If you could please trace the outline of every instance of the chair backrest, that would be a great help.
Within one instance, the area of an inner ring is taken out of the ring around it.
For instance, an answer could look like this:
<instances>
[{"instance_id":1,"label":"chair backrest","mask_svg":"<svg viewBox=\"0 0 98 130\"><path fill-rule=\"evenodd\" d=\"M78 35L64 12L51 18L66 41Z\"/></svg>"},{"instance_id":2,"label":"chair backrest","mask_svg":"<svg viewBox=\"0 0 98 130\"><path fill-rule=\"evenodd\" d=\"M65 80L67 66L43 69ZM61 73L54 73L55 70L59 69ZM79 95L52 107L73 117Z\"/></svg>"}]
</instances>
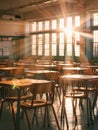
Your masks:
<instances>
[{"instance_id":1,"label":"chair backrest","mask_svg":"<svg viewBox=\"0 0 98 130\"><path fill-rule=\"evenodd\" d=\"M46 74L45 73L45 78L50 81L54 82L58 82L57 81L59 78L60 73L57 71L53 71L55 72L50 72Z\"/></svg>"},{"instance_id":2,"label":"chair backrest","mask_svg":"<svg viewBox=\"0 0 98 130\"><path fill-rule=\"evenodd\" d=\"M33 84L30 88L29 91L31 92L33 96L32 97L32 102L36 99L40 99L46 101L47 103L47 100L51 102L52 104L54 100L54 89L52 85L52 82L46 82L48 83L43 83L39 84L41 83L37 84ZM33 103L32 104L33 106Z\"/></svg>"},{"instance_id":3,"label":"chair backrest","mask_svg":"<svg viewBox=\"0 0 98 130\"><path fill-rule=\"evenodd\" d=\"M18 77L20 77L24 75L24 66L22 66L18 67L18 68L14 70L13 76Z\"/></svg>"},{"instance_id":4,"label":"chair backrest","mask_svg":"<svg viewBox=\"0 0 98 130\"><path fill-rule=\"evenodd\" d=\"M70 79L66 80L68 79L60 78L60 86L62 90L64 96L71 96L75 94L76 93L81 92L80 89L82 87L84 87L86 90L86 85L84 81L79 79L74 80Z\"/></svg>"}]
</instances>

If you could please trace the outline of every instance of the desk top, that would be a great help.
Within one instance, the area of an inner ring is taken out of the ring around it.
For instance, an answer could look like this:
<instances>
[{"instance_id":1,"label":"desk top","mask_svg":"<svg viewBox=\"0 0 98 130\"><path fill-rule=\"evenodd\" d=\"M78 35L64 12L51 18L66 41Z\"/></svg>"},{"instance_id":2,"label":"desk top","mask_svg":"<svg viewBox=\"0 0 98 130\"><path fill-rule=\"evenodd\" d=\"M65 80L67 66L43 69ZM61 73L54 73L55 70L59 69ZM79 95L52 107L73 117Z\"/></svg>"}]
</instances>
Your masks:
<instances>
[{"instance_id":1,"label":"desk top","mask_svg":"<svg viewBox=\"0 0 98 130\"><path fill-rule=\"evenodd\" d=\"M13 69L18 69L18 67L4 67L0 68L0 70L4 71L15 70Z\"/></svg>"},{"instance_id":2,"label":"desk top","mask_svg":"<svg viewBox=\"0 0 98 130\"><path fill-rule=\"evenodd\" d=\"M55 73L59 71L46 70L38 70L28 71L30 70L26 71L26 73L38 74L45 73L54 73L55 71Z\"/></svg>"},{"instance_id":3,"label":"desk top","mask_svg":"<svg viewBox=\"0 0 98 130\"><path fill-rule=\"evenodd\" d=\"M75 80L76 79L81 79L85 80L94 79L98 78L98 75L90 75L78 74L70 74L68 75L64 75L60 77L62 78Z\"/></svg>"},{"instance_id":4,"label":"desk top","mask_svg":"<svg viewBox=\"0 0 98 130\"><path fill-rule=\"evenodd\" d=\"M30 79L14 79L12 80L0 81L0 84L5 85L9 85L16 86L16 88L23 88L27 86L29 86L33 84L39 84L48 83L51 81L44 80Z\"/></svg>"},{"instance_id":5,"label":"desk top","mask_svg":"<svg viewBox=\"0 0 98 130\"><path fill-rule=\"evenodd\" d=\"M63 67L64 70L88 70L88 68L80 67Z\"/></svg>"}]
</instances>

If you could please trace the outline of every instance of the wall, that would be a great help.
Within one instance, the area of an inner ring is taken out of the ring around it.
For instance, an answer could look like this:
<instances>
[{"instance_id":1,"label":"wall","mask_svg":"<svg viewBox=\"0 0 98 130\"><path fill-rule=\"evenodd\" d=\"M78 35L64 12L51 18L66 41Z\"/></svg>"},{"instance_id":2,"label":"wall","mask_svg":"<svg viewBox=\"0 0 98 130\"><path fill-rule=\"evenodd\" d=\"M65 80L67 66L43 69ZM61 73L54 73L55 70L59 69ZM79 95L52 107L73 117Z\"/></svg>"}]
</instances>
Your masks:
<instances>
[{"instance_id":1,"label":"wall","mask_svg":"<svg viewBox=\"0 0 98 130\"><path fill-rule=\"evenodd\" d=\"M0 35L13 36L26 35L29 33L29 23L28 22L20 21L6 20L0 20Z\"/></svg>"},{"instance_id":2,"label":"wall","mask_svg":"<svg viewBox=\"0 0 98 130\"><path fill-rule=\"evenodd\" d=\"M29 23L24 21L18 21L6 20L8 21L1 20L0 23L0 36L3 37L7 37L5 36L11 37L12 40L10 41L11 43L11 48L9 56L10 59L17 59L17 60L24 57L25 56L31 55L30 54L29 48L29 39L28 42L25 40L29 38ZM28 50L27 47L27 43L28 45ZM5 41L1 41L1 43L3 42ZM26 51L27 48L28 52ZM29 53L28 55L27 53L28 53ZM15 39L16 38L18 39Z\"/></svg>"}]
</instances>

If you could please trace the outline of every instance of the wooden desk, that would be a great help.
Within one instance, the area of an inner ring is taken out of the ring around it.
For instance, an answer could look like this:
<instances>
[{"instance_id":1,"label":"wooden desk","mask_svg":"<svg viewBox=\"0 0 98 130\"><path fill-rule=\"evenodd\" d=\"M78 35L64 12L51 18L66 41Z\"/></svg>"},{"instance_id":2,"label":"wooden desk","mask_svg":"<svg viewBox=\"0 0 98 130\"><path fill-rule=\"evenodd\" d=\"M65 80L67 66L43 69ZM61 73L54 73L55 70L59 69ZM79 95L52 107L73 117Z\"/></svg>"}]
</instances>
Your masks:
<instances>
[{"instance_id":1,"label":"wooden desk","mask_svg":"<svg viewBox=\"0 0 98 130\"><path fill-rule=\"evenodd\" d=\"M35 67L38 68L36 67L41 67L45 69L54 70L56 66L57 65L50 65L52 64L48 65L42 64L43 65L36 64Z\"/></svg>"},{"instance_id":2,"label":"wooden desk","mask_svg":"<svg viewBox=\"0 0 98 130\"><path fill-rule=\"evenodd\" d=\"M46 70L35 70L31 71L27 70L29 71L25 71L26 73L39 74L49 73L58 72L58 71Z\"/></svg>"},{"instance_id":3,"label":"wooden desk","mask_svg":"<svg viewBox=\"0 0 98 130\"><path fill-rule=\"evenodd\" d=\"M94 79L98 79L98 75L90 75L76 74L73 74L69 75L64 75L59 78L63 78L65 79L69 80L67 79L72 80L77 80L75 79L79 80L78 79L87 81L88 82L90 80Z\"/></svg>"},{"instance_id":4,"label":"wooden desk","mask_svg":"<svg viewBox=\"0 0 98 130\"><path fill-rule=\"evenodd\" d=\"M63 70L66 71L74 71L79 74L81 74L83 70L84 71L89 69L88 68L80 67L63 67Z\"/></svg>"},{"instance_id":5,"label":"wooden desk","mask_svg":"<svg viewBox=\"0 0 98 130\"><path fill-rule=\"evenodd\" d=\"M13 75L14 71L15 70L19 68L17 67L3 67L1 68L0 69L1 73L6 72L8 72L9 75Z\"/></svg>"},{"instance_id":6,"label":"wooden desk","mask_svg":"<svg viewBox=\"0 0 98 130\"><path fill-rule=\"evenodd\" d=\"M20 130L20 96L21 98L20 94L21 96L21 91L23 88L32 87L32 84L40 84L51 82L49 81L43 80L29 79L17 79L15 80L1 81L0 84L1 85L5 87L7 84L7 86L12 87L12 85L16 85L16 87L18 94L17 108L16 117L16 130Z\"/></svg>"},{"instance_id":7,"label":"wooden desk","mask_svg":"<svg viewBox=\"0 0 98 130\"><path fill-rule=\"evenodd\" d=\"M41 78L39 79L45 79L45 74L54 73L60 73L58 71L48 70L37 70L29 71L29 70L24 72L27 74L33 74L30 76L35 76L36 80L37 79Z\"/></svg>"}]
</instances>

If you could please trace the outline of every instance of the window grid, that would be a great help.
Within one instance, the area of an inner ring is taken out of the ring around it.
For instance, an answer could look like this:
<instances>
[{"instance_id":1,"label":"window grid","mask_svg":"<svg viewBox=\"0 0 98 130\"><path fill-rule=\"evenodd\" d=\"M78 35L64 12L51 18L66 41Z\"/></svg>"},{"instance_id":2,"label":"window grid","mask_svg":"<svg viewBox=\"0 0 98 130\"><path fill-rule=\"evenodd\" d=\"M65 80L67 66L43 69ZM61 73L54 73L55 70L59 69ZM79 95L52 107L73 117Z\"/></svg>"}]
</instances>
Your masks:
<instances>
[{"instance_id":1,"label":"window grid","mask_svg":"<svg viewBox=\"0 0 98 130\"><path fill-rule=\"evenodd\" d=\"M80 16L77 15L77 16L72 17L72 16L64 18L59 18L51 20L47 20L41 21L35 22L37 21L32 22L33 26L32 24L32 31L31 29L32 34L31 35L35 35L37 36L36 41L34 37L33 36L32 39L32 55L38 55L42 56L40 55L50 56L48 55L55 56L63 56L67 54L68 55L72 56L73 52L71 51L73 51L72 42L73 42L72 37L73 33L72 32L72 28L73 24L78 27L80 26ZM80 54L80 48L78 47L81 47L76 45L78 44L75 44L75 56L79 56ZM67 31L65 33L65 21L67 21L66 23L66 27ZM77 36L75 36L75 43L78 39ZM66 46L66 51L65 48L65 44ZM64 38L66 35L66 39ZM57 25L58 22L58 27ZM74 24L73 22L74 20ZM33 33L34 31L34 34ZM78 36L78 33L77 34ZM34 38L34 41L33 39Z\"/></svg>"}]
</instances>

